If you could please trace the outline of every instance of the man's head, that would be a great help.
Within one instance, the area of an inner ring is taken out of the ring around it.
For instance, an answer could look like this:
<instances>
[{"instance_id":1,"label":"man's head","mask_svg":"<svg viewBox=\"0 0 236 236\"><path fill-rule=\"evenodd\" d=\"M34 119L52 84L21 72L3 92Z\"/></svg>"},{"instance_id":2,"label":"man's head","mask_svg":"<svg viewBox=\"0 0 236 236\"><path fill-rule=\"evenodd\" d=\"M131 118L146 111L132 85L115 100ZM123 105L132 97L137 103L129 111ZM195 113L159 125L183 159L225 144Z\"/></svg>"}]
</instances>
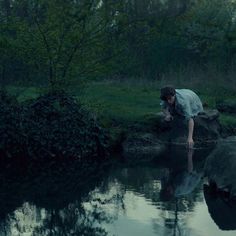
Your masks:
<instances>
[{"instance_id":1,"label":"man's head","mask_svg":"<svg viewBox=\"0 0 236 236\"><path fill-rule=\"evenodd\" d=\"M167 102L171 105L173 105L175 101L175 96L176 92L174 88L169 86L167 87L165 87L161 88L161 92L160 99Z\"/></svg>"}]
</instances>

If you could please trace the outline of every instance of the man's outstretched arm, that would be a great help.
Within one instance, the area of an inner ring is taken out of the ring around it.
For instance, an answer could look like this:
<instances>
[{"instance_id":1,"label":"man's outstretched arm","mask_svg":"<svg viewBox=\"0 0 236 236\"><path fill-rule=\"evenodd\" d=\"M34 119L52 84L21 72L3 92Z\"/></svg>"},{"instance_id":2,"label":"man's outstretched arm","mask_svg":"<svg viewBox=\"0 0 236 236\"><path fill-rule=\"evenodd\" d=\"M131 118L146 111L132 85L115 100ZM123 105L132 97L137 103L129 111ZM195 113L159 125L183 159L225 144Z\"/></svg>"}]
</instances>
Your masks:
<instances>
[{"instance_id":1,"label":"man's outstretched arm","mask_svg":"<svg viewBox=\"0 0 236 236\"><path fill-rule=\"evenodd\" d=\"M190 118L188 122L188 135L187 144L189 148L193 148L194 144L193 137L194 126L194 122L193 118Z\"/></svg>"}]
</instances>

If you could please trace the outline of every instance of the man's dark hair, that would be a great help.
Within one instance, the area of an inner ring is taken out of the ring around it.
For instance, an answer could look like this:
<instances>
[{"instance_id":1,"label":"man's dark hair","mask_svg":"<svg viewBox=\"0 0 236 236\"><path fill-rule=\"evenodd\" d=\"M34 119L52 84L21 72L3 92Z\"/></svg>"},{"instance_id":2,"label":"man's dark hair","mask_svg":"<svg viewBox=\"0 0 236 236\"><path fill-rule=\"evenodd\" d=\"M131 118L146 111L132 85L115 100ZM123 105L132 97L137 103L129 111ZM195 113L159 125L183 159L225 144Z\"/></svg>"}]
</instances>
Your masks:
<instances>
[{"instance_id":1,"label":"man's dark hair","mask_svg":"<svg viewBox=\"0 0 236 236\"><path fill-rule=\"evenodd\" d=\"M169 96L174 96L176 93L175 89L173 87L167 86L169 87L165 87L161 88L161 92L160 99L166 101Z\"/></svg>"}]
</instances>

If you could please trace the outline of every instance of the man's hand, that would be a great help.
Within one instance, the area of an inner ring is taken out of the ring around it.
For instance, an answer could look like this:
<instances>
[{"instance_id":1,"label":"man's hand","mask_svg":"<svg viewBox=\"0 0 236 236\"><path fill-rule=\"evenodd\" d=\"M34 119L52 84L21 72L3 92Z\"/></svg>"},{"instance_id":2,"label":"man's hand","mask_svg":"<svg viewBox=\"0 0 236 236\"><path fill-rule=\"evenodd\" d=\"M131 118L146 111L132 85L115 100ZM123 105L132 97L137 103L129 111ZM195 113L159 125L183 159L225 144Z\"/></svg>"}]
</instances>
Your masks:
<instances>
[{"instance_id":1,"label":"man's hand","mask_svg":"<svg viewBox=\"0 0 236 236\"><path fill-rule=\"evenodd\" d=\"M187 142L187 146L189 149L193 149L194 145L194 142L192 138L188 138Z\"/></svg>"},{"instance_id":2,"label":"man's hand","mask_svg":"<svg viewBox=\"0 0 236 236\"><path fill-rule=\"evenodd\" d=\"M165 116L164 120L169 122L169 121L173 120L173 116L169 114Z\"/></svg>"}]
</instances>

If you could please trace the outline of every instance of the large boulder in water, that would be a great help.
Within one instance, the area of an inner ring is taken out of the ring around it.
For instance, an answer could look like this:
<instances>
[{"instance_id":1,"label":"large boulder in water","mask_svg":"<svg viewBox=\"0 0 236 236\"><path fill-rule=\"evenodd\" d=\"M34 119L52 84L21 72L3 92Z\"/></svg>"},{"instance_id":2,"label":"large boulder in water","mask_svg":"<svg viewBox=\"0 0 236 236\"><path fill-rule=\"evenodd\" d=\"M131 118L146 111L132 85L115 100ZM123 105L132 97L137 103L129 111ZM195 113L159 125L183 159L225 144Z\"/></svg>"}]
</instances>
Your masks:
<instances>
[{"instance_id":1,"label":"large boulder in water","mask_svg":"<svg viewBox=\"0 0 236 236\"><path fill-rule=\"evenodd\" d=\"M23 118L23 132L27 139L27 149L29 156L41 158L46 157L74 157L79 158L104 155L106 149L107 137L103 129L99 125L94 116L85 109L71 96L62 92L54 92L42 96L24 106Z\"/></svg>"},{"instance_id":2,"label":"large boulder in water","mask_svg":"<svg viewBox=\"0 0 236 236\"><path fill-rule=\"evenodd\" d=\"M208 157L206 161L204 169L206 177L208 177L210 183L217 187L217 189L223 190L228 192L231 198L235 198L236 196L236 140L236 136L232 136L220 141L217 146L214 150Z\"/></svg>"}]
</instances>

